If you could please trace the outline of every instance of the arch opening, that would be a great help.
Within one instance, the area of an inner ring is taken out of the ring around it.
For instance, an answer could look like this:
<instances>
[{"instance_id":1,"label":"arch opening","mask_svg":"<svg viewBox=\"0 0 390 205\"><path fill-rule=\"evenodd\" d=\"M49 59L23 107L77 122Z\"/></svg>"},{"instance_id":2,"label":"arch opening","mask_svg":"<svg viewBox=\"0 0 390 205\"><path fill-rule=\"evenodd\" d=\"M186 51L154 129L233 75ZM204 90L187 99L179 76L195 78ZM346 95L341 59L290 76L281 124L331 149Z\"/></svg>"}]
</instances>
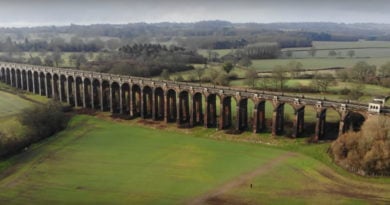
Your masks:
<instances>
[{"instance_id":1,"label":"arch opening","mask_svg":"<svg viewBox=\"0 0 390 205\"><path fill-rule=\"evenodd\" d=\"M131 90L131 109L130 113L131 117L140 117L141 115L141 89L139 85L135 84L133 84Z\"/></svg>"},{"instance_id":2,"label":"arch opening","mask_svg":"<svg viewBox=\"0 0 390 205\"><path fill-rule=\"evenodd\" d=\"M203 105L202 98L202 94L198 92L193 95L192 102L192 110L191 112L192 114L191 121L192 119L191 126L196 126L205 124L204 123Z\"/></svg>"},{"instance_id":3,"label":"arch opening","mask_svg":"<svg viewBox=\"0 0 390 205\"><path fill-rule=\"evenodd\" d=\"M93 79L92 84L92 88L91 92L92 98L92 108L97 109L103 110L102 109L102 100L101 85L99 80L95 79Z\"/></svg>"},{"instance_id":4,"label":"arch opening","mask_svg":"<svg viewBox=\"0 0 390 205\"><path fill-rule=\"evenodd\" d=\"M109 111L111 110L111 106L110 101L111 101L110 94L110 83L108 81L104 80L103 81L101 86L102 100L102 111Z\"/></svg>"},{"instance_id":5,"label":"arch opening","mask_svg":"<svg viewBox=\"0 0 390 205\"><path fill-rule=\"evenodd\" d=\"M164 109L165 105L164 98L164 92L162 88L158 87L157 87L154 92L154 120L164 120L164 114L165 116Z\"/></svg>"},{"instance_id":6,"label":"arch opening","mask_svg":"<svg viewBox=\"0 0 390 205\"><path fill-rule=\"evenodd\" d=\"M92 84L90 79L89 78L85 78L83 82L83 107L86 108L92 108L93 101L92 96Z\"/></svg>"},{"instance_id":7,"label":"arch opening","mask_svg":"<svg viewBox=\"0 0 390 205\"><path fill-rule=\"evenodd\" d=\"M189 102L189 94L187 91L183 91L179 93L179 97L178 102L179 103L178 108L179 108L178 113L178 117L177 121L180 127L189 127L190 119L190 114L189 107L190 109Z\"/></svg>"},{"instance_id":8,"label":"arch opening","mask_svg":"<svg viewBox=\"0 0 390 205\"><path fill-rule=\"evenodd\" d=\"M152 109L153 103L152 92L153 94L151 87L147 86L144 86L142 94L142 118L146 119L147 118L152 118Z\"/></svg>"},{"instance_id":9,"label":"arch opening","mask_svg":"<svg viewBox=\"0 0 390 205\"><path fill-rule=\"evenodd\" d=\"M116 114L120 113L120 88L119 83L115 82L114 81L111 85L111 94L110 92L111 98L111 103L110 110L111 112Z\"/></svg>"},{"instance_id":10,"label":"arch opening","mask_svg":"<svg viewBox=\"0 0 390 205\"><path fill-rule=\"evenodd\" d=\"M49 73L46 74L45 85L45 92L47 97L50 98L52 97L52 75Z\"/></svg>"},{"instance_id":11,"label":"arch opening","mask_svg":"<svg viewBox=\"0 0 390 205\"><path fill-rule=\"evenodd\" d=\"M130 115L130 85L127 83L123 83L121 87L122 99L122 114Z\"/></svg>"},{"instance_id":12,"label":"arch opening","mask_svg":"<svg viewBox=\"0 0 390 205\"><path fill-rule=\"evenodd\" d=\"M176 96L176 92L174 90L170 89L169 91L168 89L166 96L167 94L167 113L166 122L175 122L177 118Z\"/></svg>"}]
</instances>

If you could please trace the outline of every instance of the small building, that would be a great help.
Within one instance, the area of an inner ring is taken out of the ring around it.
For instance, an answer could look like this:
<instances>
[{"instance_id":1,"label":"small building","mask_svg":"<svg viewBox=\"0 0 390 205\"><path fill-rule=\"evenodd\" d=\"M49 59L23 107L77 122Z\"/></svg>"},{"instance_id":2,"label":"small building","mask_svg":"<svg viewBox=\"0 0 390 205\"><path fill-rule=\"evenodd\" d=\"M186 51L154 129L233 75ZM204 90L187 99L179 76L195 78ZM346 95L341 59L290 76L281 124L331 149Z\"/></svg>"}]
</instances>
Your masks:
<instances>
[{"instance_id":1,"label":"small building","mask_svg":"<svg viewBox=\"0 0 390 205\"><path fill-rule=\"evenodd\" d=\"M381 103L373 102L374 103L369 103L368 107L368 111L374 113L380 113L381 111L382 104Z\"/></svg>"}]
</instances>

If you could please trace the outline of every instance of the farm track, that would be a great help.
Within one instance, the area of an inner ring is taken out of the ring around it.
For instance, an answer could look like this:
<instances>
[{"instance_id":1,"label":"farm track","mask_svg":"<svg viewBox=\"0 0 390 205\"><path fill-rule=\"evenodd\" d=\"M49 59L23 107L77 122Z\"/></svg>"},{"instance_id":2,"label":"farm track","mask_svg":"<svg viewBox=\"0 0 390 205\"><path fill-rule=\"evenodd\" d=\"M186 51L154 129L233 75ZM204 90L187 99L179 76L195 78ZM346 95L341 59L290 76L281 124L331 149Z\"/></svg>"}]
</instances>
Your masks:
<instances>
[{"instance_id":1,"label":"farm track","mask_svg":"<svg viewBox=\"0 0 390 205\"><path fill-rule=\"evenodd\" d=\"M223 194L237 187L241 186L245 184L249 187L253 186L252 185L249 181L257 176L261 175L270 171L276 166L289 158L298 156L297 155L297 154L292 152L288 152L264 164L252 171L241 175L231 181L228 182L219 187L218 188L207 193L194 199L187 204L191 205L204 204L211 201L215 200L218 196Z\"/></svg>"}]
</instances>

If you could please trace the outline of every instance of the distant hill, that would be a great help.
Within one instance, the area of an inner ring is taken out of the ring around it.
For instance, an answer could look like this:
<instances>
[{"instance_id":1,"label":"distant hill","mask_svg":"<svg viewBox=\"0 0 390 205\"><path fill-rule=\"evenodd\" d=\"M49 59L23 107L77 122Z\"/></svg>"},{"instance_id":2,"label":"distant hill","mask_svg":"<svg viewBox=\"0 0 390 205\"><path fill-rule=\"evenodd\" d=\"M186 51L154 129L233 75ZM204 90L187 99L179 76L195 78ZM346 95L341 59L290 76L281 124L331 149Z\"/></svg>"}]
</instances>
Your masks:
<instances>
[{"instance_id":1,"label":"distant hill","mask_svg":"<svg viewBox=\"0 0 390 205\"><path fill-rule=\"evenodd\" d=\"M356 41L360 39L371 40L390 40L390 24L364 23L355 23L351 24L324 22L280 23L234 23L226 21L214 20L216 21L203 21L191 23L172 23L168 22L154 23L107 24L79 25L74 24L67 26L47 26L27 28L0 28L0 42L5 42L9 36L14 42L23 42L27 40L40 40L49 41L54 38L62 38L66 41L70 42L72 37L82 38L86 41L98 38L105 40L114 38L123 40L127 43L156 43L175 44L186 48L219 49L228 49L240 47L259 42L274 42L279 43L280 47L303 47L311 46L311 41Z\"/></svg>"}]
</instances>

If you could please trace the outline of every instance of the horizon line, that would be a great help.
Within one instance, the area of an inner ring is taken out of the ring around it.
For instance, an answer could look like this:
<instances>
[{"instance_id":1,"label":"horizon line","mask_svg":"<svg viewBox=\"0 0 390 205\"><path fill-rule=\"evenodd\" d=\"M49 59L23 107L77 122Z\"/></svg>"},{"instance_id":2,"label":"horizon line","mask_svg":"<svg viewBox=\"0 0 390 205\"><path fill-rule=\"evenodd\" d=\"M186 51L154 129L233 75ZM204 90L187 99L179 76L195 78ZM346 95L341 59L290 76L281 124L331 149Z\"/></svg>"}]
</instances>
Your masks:
<instances>
[{"instance_id":1,"label":"horizon line","mask_svg":"<svg viewBox=\"0 0 390 205\"><path fill-rule=\"evenodd\" d=\"M145 21L129 22L102 22L80 23L69 22L63 23L30 23L24 22L4 23L7 25L3 25L0 22L0 29L4 29L27 28L50 27L63 27L75 25L78 26L82 26L105 25L120 25L143 24L150 24L148 25L168 23L173 24L193 24L203 22L216 22L216 21L232 23L233 24L293 24L316 23L320 23L343 24L347 25L360 24L371 24L386 25L390 25L390 23L382 22L347 22L325 21L285 21L263 22L258 22L248 21L244 22L223 20L219 19L215 19L211 20L187 21L171 21L149 22Z\"/></svg>"}]
</instances>

